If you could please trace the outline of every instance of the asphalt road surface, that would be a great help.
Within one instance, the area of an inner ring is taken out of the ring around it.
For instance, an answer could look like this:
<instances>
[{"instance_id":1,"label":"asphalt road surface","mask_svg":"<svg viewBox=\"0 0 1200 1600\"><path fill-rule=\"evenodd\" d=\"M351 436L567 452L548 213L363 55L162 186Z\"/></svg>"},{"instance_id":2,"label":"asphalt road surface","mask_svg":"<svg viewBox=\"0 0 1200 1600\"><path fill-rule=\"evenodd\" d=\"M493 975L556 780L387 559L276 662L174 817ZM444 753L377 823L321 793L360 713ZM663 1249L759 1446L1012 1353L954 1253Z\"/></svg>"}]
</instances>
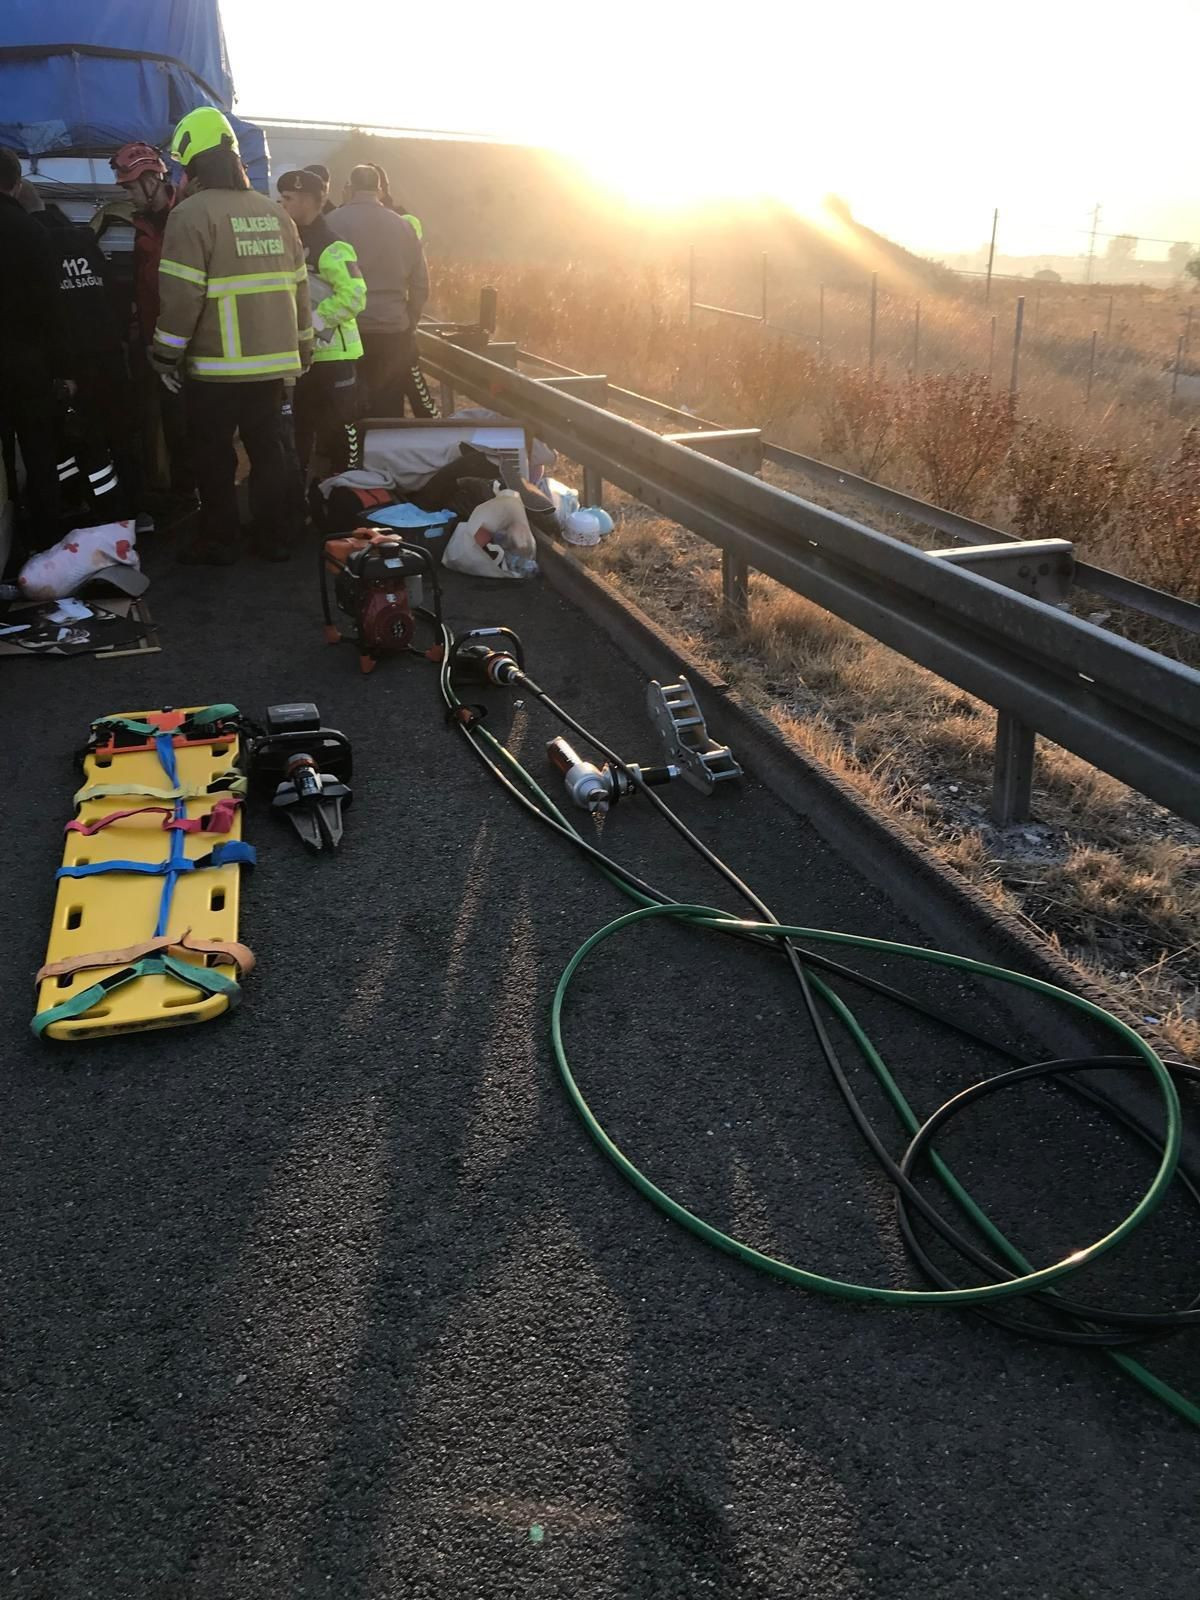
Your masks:
<instances>
[{"instance_id":1,"label":"asphalt road surface","mask_svg":"<svg viewBox=\"0 0 1200 1600\"><path fill-rule=\"evenodd\" d=\"M181 570L161 556L152 593L164 653L118 661L0 661L4 762L0 1243L3 1283L0 1589L6 1600L292 1600L543 1600L822 1600L870 1595L895 1600L1193 1600L1199 1554L1197 1435L1098 1357L1031 1344L955 1312L871 1310L804 1294L715 1253L661 1217L604 1162L565 1101L548 1047L549 996L569 953L628 902L508 801L442 720L433 670L414 658L359 679L352 650L325 647L310 564ZM261 810L247 820L261 863L244 890L242 935L261 958L237 1014L207 1026L77 1046L35 1042L27 1028L75 775L71 757L94 714L232 699L247 711L306 697L354 740L357 774L343 853L318 860ZM608 945L582 973L568 1028L580 1079L615 1135L656 1179L702 1213L790 1260L864 1280L911 1284L888 1194L852 1132L780 965L729 941L657 926ZM1104 1232L1146 1183L1149 1163L1050 1089L1027 1088L948 1132L943 1146L1002 1224L1043 1262ZM682 811L789 920L921 940L856 866L752 780L713 798L673 793ZM449 580L452 623L516 625L538 680L636 760L654 759L639 675L592 625L544 586ZM1002 1062L885 1002L859 1004L920 1111ZM1180 1303L1191 1295L1200 1228L1171 1203L1098 1288L1123 1304ZM636 802L605 821L605 845L679 897L734 906L732 893ZM1013 1027L958 977L890 967L913 990L1009 1034ZM554 727L540 710L493 695L493 718L537 769ZM1194 1394L1200 1387L1194 1336L1150 1352L1149 1365Z\"/></svg>"}]
</instances>

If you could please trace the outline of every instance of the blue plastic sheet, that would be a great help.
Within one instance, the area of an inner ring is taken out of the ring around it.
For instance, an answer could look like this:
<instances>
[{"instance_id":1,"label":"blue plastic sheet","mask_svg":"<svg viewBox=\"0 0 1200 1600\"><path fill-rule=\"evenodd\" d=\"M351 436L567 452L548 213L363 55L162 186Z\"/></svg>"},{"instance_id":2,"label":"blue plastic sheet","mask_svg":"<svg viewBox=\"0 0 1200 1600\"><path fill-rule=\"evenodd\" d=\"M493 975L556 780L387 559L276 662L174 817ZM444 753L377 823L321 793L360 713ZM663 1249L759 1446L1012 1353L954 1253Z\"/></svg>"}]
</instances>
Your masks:
<instances>
[{"instance_id":1,"label":"blue plastic sheet","mask_svg":"<svg viewBox=\"0 0 1200 1600\"><path fill-rule=\"evenodd\" d=\"M105 155L132 139L165 147L179 118L200 104L216 104L228 113L233 101L233 88L217 0L53 0L2 0L0 7L0 142L28 157L59 155ZM231 116L254 186L266 189L268 180L266 139L261 129Z\"/></svg>"},{"instance_id":2,"label":"blue plastic sheet","mask_svg":"<svg viewBox=\"0 0 1200 1600\"><path fill-rule=\"evenodd\" d=\"M368 518L369 522L393 528L404 529L436 528L445 523L454 519L456 514L450 510L425 511L410 503L401 503L372 512Z\"/></svg>"}]
</instances>

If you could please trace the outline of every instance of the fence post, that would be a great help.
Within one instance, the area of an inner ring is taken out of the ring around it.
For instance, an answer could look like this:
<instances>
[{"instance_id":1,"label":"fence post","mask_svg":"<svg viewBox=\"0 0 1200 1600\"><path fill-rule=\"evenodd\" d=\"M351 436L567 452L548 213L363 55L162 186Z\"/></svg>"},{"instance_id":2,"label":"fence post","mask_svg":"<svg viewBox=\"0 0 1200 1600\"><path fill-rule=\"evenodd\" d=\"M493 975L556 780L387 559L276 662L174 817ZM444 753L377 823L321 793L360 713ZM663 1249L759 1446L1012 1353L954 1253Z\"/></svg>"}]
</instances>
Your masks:
<instances>
[{"instance_id":1,"label":"fence post","mask_svg":"<svg viewBox=\"0 0 1200 1600\"><path fill-rule=\"evenodd\" d=\"M1014 327L1013 350L1009 392L1012 397L1017 396L1019 383L1019 363L1025 305L1025 296L1018 296L1016 304L1016 314Z\"/></svg>"},{"instance_id":2,"label":"fence post","mask_svg":"<svg viewBox=\"0 0 1200 1600\"><path fill-rule=\"evenodd\" d=\"M994 314L990 320L990 337L988 367L988 379L990 384L993 378L996 334L997 328L997 319Z\"/></svg>"},{"instance_id":3,"label":"fence post","mask_svg":"<svg viewBox=\"0 0 1200 1600\"><path fill-rule=\"evenodd\" d=\"M498 290L492 286L481 287L479 301L479 320L481 327L487 331L490 335L495 333L498 323Z\"/></svg>"},{"instance_id":4,"label":"fence post","mask_svg":"<svg viewBox=\"0 0 1200 1600\"><path fill-rule=\"evenodd\" d=\"M868 368L873 370L875 362L877 323L878 274L873 272L871 280L868 355Z\"/></svg>"},{"instance_id":5,"label":"fence post","mask_svg":"<svg viewBox=\"0 0 1200 1600\"><path fill-rule=\"evenodd\" d=\"M1107 341L1111 339L1112 332L1114 305L1114 295L1110 293L1108 305L1106 328L1105 336Z\"/></svg>"},{"instance_id":6,"label":"fence post","mask_svg":"<svg viewBox=\"0 0 1200 1600\"><path fill-rule=\"evenodd\" d=\"M990 302L998 220L998 208L994 208L993 221L986 276L985 293L985 304Z\"/></svg>"},{"instance_id":7,"label":"fence post","mask_svg":"<svg viewBox=\"0 0 1200 1600\"><path fill-rule=\"evenodd\" d=\"M695 249L694 245L689 245L688 295L688 321L690 326L694 321L696 272Z\"/></svg>"},{"instance_id":8,"label":"fence post","mask_svg":"<svg viewBox=\"0 0 1200 1600\"><path fill-rule=\"evenodd\" d=\"M1178 383L1184 352L1184 337L1181 333L1178 339L1176 353L1172 376L1171 393L1171 405L1173 409L1176 402Z\"/></svg>"},{"instance_id":9,"label":"fence post","mask_svg":"<svg viewBox=\"0 0 1200 1600\"><path fill-rule=\"evenodd\" d=\"M1028 819L1031 807L1032 783L1036 733L1010 712L998 709L996 726L991 816L997 826L1006 827Z\"/></svg>"},{"instance_id":10,"label":"fence post","mask_svg":"<svg viewBox=\"0 0 1200 1600\"><path fill-rule=\"evenodd\" d=\"M1093 387L1097 346L1098 330L1093 330L1091 337L1089 366L1084 404L1085 408L1090 405Z\"/></svg>"},{"instance_id":11,"label":"fence post","mask_svg":"<svg viewBox=\"0 0 1200 1600\"><path fill-rule=\"evenodd\" d=\"M761 261L761 320L764 326L768 323L768 254L763 251Z\"/></svg>"},{"instance_id":12,"label":"fence post","mask_svg":"<svg viewBox=\"0 0 1200 1600\"><path fill-rule=\"evenodd\" d=\"M919 371L921 324L921 306L919 300L915 303L914 322L914 334L912 368L912 376L915 381Z\"/></svg>"},{"instance_id":13,"label":"fence post","mask_svg":"<svg viewBox=\"0 0 1200 1600\"><path fill-rule=\"evenodd\" d=\"M818 322L818 333L817 337L818 353L823 356L824 352L825 310L825 287L822 282L819 287Z\"/></svg>"}]
</instances>

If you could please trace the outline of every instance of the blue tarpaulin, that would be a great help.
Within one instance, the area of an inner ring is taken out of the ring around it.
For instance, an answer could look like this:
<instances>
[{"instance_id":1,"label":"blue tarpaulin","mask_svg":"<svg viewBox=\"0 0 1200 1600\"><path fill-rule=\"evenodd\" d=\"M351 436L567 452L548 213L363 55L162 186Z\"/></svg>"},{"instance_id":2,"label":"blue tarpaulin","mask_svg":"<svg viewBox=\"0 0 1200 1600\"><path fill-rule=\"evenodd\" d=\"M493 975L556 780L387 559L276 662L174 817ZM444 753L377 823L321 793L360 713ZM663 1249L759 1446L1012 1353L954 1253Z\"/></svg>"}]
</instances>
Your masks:
<instances>
[{"instance_id":1,"label":"blue tarpaulin","mask_svg":"<svg viewBox=\"0 0 1200 1600\"><path fill-rule=\"evenodd\" d=\"M234 95L217 0L2 0L0 7L0 142L26 156L107 154L132 139L165 147L177 120L200 104L214 104L229 113ZM231 115L252 181L262 189L268 185L266 140L261 130Z\"/></svg>"}]
</instances>

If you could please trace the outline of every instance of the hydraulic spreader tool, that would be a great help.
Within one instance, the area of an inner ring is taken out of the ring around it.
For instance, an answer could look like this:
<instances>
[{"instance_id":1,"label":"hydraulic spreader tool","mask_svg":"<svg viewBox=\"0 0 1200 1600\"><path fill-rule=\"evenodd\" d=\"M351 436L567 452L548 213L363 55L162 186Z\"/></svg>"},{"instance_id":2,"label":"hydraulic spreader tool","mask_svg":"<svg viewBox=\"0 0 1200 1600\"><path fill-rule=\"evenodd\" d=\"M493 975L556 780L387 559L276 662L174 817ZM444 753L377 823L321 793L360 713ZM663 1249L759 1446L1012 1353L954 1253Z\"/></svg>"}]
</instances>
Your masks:
<instances>
[{"instance_id":1,"label":"hydraulic spreader tool","mask_svg":"<svg viewBox=\"0 0 1200 1600\"><path fill-rule=\"evenodd\" d=\"M344 830L343 811L353 800L348 781L353 769L350 741L338 730L323 727L317 706L306 702L276 704L267 708L264 727L256 732L249 745L251 782L259 789L268 791L275 814L286 818L306 846L314 852L337 849Z\"/></svg>"}]
</instances>

